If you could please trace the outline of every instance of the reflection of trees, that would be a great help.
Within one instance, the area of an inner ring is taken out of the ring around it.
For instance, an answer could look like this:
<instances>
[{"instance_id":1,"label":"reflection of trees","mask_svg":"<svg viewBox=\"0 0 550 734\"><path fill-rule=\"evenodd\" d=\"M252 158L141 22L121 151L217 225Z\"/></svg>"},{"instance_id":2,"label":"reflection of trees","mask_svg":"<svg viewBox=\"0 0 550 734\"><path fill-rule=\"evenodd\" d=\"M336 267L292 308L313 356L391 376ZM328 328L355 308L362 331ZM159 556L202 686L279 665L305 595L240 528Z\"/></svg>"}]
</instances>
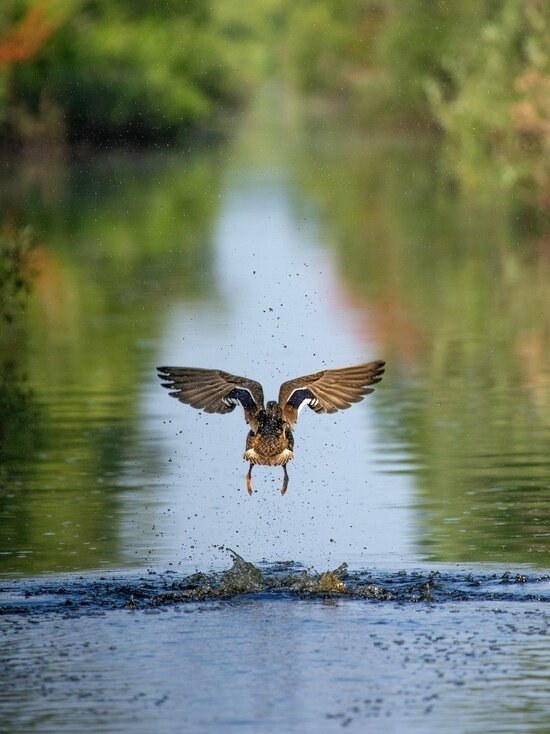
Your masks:
<instances>
[{"instance_id":1,"label":"reflection of trees","mask_svg":"<svg viewBox=\"0 0 550 734\"><path fill-rule=\"evenodd\" d=\"M210 230L216 212L219 168L213 156L205 155L197 160L116 157L93 163L82 161L69 172L73 178L55 186L56 196L45 203L31 176L7 183L13 218L34 222L38 243L29 256L34 279L26 323L26 348L17 351L12 375L5 375L4 383L21 391L17 398L3 400L3 428L10 432L0 487L2 547L17 553L31 550L33 555L17 564L19 569L31 571L96 566L99 559L109 558L115 564L120 556L117 507L131 466L145 479L154 469L155 457L139 453L139 394L145 377L153 373L153 355L161 317L166 303L205 297L210 286ZM29 382L22 382L21 373L27 373Z\"/></svg>"},{"instance_id":2,"label":"reflection of trees","mask_svg":"<svg viewBox=\"0 0 550 734\"><path fill-rule=\"evenodd\" d=\"M21 552L30 547L29 537L29 518L25 509L25 503L21 501L34 477L33 465L26 458L37 454L44 446L42 413L25 376L18 365L20 355L16 355L16 359L6 357L0 364L0 546L4 552Z\"/></svg>"},{"instance_id":3,"label":"reflection of trees","mask_svg":"<svg viewBox=\"0 0 550 734\"><path fill-rule=\"evenodd\" d=\"M28 261L30 250L30 233L28 229L21 230L5 224L0 231L0 323L2 328L0 346L5 352L9 341L13 341L13 330L11 326L15 321L14 328L16 330L26 303L26 299L29 289L30 272L28 266Z\"/></svg>"},{"instance_id":4,"label":"reflection of trees","mask_svg":"<svg viewBox=\"0 0 550 734\"><path fill-rule=\"evenodd\" d=\"M503 203L490 210L457 199L437 171L437 152L430 143L408 143L402 140L353 145L346 151L324 148L321 139L299 171L302 183L324 212L353 301L363 306L369 337L384 345L394 389L381 393L379 402L390 437L409 452L418 481L420 505L426 508L426 545L432 547L434 558L490 560L507 555L509 559L539 562L547 549L548 517L544 510L550 479L548 444L550 433L550 384L548 368L550 356L550 261L546 244L528 231L508 227Z\"/></svg>"}]
</instances>

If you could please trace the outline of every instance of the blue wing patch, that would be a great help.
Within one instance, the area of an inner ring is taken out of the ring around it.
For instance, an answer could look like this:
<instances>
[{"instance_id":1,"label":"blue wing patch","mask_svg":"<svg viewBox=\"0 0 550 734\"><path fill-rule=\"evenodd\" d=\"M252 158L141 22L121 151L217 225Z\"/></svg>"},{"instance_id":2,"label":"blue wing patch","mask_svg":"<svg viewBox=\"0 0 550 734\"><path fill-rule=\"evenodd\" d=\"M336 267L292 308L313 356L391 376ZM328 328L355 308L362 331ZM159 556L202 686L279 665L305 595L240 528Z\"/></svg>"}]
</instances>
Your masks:
<instances>
[{"instance_id":1,"label":"blue wing patch","mask_svg":"<svg viewBox=\"0 0 550 734\"><path fill-rule=\"evenodd\" d=\"M239 401L245 410L254 410L258 407L251 394L248 390L240 388L234 388L231 392L227 394L226 398L232 401Z\"/></svg>"},{"instance_id":2,"label":"blue wing patch","mask_svg":"<svg viewBox=\"0 0 550 734\"><path fill-rule=\"evenodd\" d=\"M286 403L297 409L300 407L304 400L310 400L314 399L314 396L309 389L298 389L294 391Z\"/></svg>"}]
</instances>

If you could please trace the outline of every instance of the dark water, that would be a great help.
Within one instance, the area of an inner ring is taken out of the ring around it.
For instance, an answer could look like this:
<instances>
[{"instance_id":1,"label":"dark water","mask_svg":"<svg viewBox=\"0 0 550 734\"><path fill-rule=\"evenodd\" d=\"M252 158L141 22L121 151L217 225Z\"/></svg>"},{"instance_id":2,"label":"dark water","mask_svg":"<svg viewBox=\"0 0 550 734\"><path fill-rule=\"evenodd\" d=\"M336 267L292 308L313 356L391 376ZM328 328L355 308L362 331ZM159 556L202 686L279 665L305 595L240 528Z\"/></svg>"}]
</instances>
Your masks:
<instances>
[{"instance_id":1,"label":"dark water","mask_svg":"<svg viewBox=\"0 0 550 734\"><path fill-rule=\"evenodd\" d=\"M449 184L435 141L403 136L368 136L301 121L294 109L285 110L286 123L273 123L281 107L253 111L228 145L202 152L117 153L3 164L0 186L4 224L33 224L36 245L28 262L35 275L28 317L4 329L0 343L0 598L5 685L0 702L0 731L37 731L147 731L160 720L164 731L236 731L428 731L546 731L550 719L547 626L550 512L550 244L505 202L464 201ZM266 397L275 397L281 381L319 369L379 358L387 359L387 375L372 397L336 416L300 415L288 493L280 497L281 471L257 467L254 497L245 495L243 451L246 428L241 415L206 416L176 403L160 387L153 368L160 363L218 367L263 381ZM227 546L275 576L278 563L298 574L349 565L345 589L299 589L262 583L246 593L153 601L180 588L189 574L227 568ZM375 596L352 590L368 582L389 593Z\"/></svg>"}]
</instances>

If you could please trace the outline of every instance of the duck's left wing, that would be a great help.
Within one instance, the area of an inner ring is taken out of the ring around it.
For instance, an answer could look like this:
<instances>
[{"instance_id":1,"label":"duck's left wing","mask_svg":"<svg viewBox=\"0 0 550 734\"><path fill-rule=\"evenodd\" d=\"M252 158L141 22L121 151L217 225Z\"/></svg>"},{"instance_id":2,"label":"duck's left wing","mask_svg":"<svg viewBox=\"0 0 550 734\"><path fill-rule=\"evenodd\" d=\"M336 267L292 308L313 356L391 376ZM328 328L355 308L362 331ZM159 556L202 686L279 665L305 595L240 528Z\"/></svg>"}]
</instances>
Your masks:
<instances>
[{"instance_id":1,"label":"duck's left wing","mask_svg":"<svg viewBox=\"0 0 550 734\"><path fill-rule=\"evenodd\" d=\"M293 379L282 384L279 393L279 403L286 421L294 429L301 408L306 404L317 413L331 413L348 408L374 390L368 386L380 382L384 371L385 362L380 360L354 366L337 369L325 370L309 375Z\"/></svg>"},{"instance_id":2,"label":"duck's left wing","mask_svg":"<svg viewBox=\"0 0 550 734\"><path fill-rule=\"evenodd\" d=\"M232 411L238 402L243 407L245 418L253 430L257 431L257 414L264 406L263 390L261 384L245 377L233 375L220 370L184 367L175 367L166 366L158 368L159 376L163 381L163 386L171 390L170 395L185 403L209 413L227 413Z\"/></svg>"}]
</instances>

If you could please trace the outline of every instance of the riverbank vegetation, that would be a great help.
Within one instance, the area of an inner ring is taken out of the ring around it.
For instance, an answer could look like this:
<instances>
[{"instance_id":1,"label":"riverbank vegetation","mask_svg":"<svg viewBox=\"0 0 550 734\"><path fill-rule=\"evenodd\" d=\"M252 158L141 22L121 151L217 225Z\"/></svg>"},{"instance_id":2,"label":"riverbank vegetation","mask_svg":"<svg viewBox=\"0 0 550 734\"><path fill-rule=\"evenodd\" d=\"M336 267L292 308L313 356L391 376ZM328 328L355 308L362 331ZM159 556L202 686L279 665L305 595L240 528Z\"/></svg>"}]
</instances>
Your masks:
<instances>
[{"instance_id":1,"label":"riverbank vegetation","mask_svg":"<svg viewBox=\"0 0 550 734\"><path fill-rule=\"evenodd\" d=\"M3 137L26 142L72 140L135 142L175 141L192 128L211 129L220 111L244 102L268 71L291 81L305 93L330 102L331 109L349 114L361 125L431 126L441 130L458 180L469 190L515 189L537 206L550 207L550 6L537 0L485 0L455 4L442 0L299 0L262 0L244 15L234 0L215 0L207 5L199 0L162 0L154 5L128 0L6 0L0 11L0 115Z\"/></svg>"},{"instance_id":2,"label":"riverbank vegetation","mask_svg":"<svg viewBox=\"0 0 550 734\"><path fill-rule=\"evenodd\" d=\"M481 198L510 190L535 209L548 210L550 200L550 6L540 0L470 0L460 3L437 0L262 0L249 6L245 14L237 0L161 0L152 4L128 0L5 0L0 10L0 130L5 140L30 142L89 141L131 144L181 141L191 130L213 131L222 112L246 102L269 73L292 83L307 97L323 101L323 113L345 114L365 128L388 126L411 129L427 127L441 131L447 157L458 184Z\"/></svg>"},{"instance_id":3,"label":"riverbank vegetation","mask_svg":"<svg viewBox=\"0 0 550 734\"><path fill-rule=\"evenodd\" d=\"M250 13L240 19L237 4L220 0L204 3L199 0L160 0L153 4L127 0L5 0L0 11L0 113L4 137L27 142L53 142L82 140L96 142L151 143L176 140L191 129L211 126L219 110L241 103L253 83L258 43L249 26Z\"/></svg>"},{"instance_id":4,"label":"riverbank vegetation","mask_svg":"<svg viewBox=\"0 0 550 734\"><path fill-rule=\"evenodd\" d=\"M461 186L481 197L510 189L536 207L550 207L550 5L539 0L477 0L453 4L445 0L350 0L344 3L337 0L303 0L292 5L288 21L288 67L303 90L340 101L340 108L364 125L414 129L417 125L434 126L443 134L447 157Z\"/></svg>"}]
</instances>

